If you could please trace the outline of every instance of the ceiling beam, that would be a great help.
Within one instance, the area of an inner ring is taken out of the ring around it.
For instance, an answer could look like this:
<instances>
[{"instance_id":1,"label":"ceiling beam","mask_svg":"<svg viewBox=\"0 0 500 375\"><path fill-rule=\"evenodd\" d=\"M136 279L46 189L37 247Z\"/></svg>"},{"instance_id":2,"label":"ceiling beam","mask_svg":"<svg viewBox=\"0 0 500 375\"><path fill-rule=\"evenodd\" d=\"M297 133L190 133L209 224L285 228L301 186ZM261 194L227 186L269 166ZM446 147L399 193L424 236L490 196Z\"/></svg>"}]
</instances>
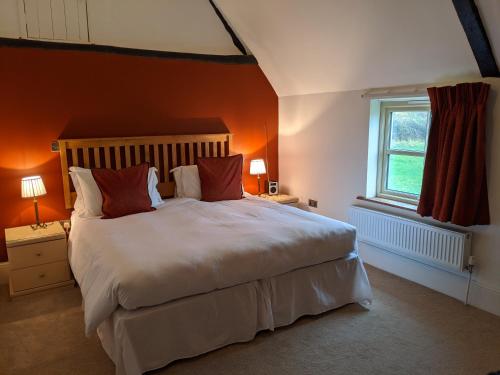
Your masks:
<instances>
[{"instance_id":1,"label":"ceiling beam","mask_svg":"<svg viewBox=\"0 0 500 375\"><path fill-rule=\"evenodd\" d=\"M248 55L248 54L244 46L235 33L220 11L215 4L213 0L209 0L209 1L215 12L218 17L229 34L232 40L234 45L238 48L243 55Z\"/></svg>"},{"instance_id":2,"label":"ceiling beam","mask_svg":"<svg viewBox=\"0 0 500 375\"><path fill-rule=\"evenodd\" d=\"M190 60L232 64L257 64L255 57L250 55L216 55L176 52L172 52L118 47L102 45L73 43L56 42L22 39L0 38L0 47L34 48L58 50L65 50L110 53L114 54L161 58L172 59Z\"/></svg>"},{"instance_id":3,"label":"ceiling beam","mask_svg":"<svg viewBox=\"0 0 500 375\"><path fill-rule=\"evenodd\" d=\"M485 30L478 10L473 0L453 0L453 4L457 13L466 35L480 70L482 77L500 77L499 69L496 62Z\"/></svg>"}]
</instances>

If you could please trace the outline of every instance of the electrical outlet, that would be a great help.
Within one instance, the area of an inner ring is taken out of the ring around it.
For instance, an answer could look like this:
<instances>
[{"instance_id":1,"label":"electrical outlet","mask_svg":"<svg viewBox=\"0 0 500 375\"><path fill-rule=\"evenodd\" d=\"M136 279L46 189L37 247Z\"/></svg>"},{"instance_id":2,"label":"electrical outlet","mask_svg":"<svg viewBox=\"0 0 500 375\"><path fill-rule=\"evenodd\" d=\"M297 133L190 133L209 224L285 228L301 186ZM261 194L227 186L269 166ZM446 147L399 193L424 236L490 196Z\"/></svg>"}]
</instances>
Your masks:
<instances>
[{"instance_id":1,"label":"electrical outlet","mask_svg":"<svg viewBox=\"0 0 500 375\"><path fill-rule=\"evenodd\" d=\"M59 146L58 141L52 141L51 144L51 152L59 152L60 150L59 151Z\"/></svg>"},{"instance_id":2,"label":"electrical outlet","mask_svg":"<svg viewBox=\"0 0 500 375\"><path fill-rule=\"evenodd\" d=\"M66 232L70 232L69 231L71 228L71 221L69 220L61 220L60 223L61 223L63 227Z\"/></svg>"},{"instance_id":3,"label":"electrical outlet","mask_svg":"<svg viewBox=\"0 0 500 375\"><path fill-rule=\"evenodd\" d=\"M318 207L318 202L317 200L309 199L308 201L308 205L311 207L316 208Z\"/></svg>"}]
</instances>

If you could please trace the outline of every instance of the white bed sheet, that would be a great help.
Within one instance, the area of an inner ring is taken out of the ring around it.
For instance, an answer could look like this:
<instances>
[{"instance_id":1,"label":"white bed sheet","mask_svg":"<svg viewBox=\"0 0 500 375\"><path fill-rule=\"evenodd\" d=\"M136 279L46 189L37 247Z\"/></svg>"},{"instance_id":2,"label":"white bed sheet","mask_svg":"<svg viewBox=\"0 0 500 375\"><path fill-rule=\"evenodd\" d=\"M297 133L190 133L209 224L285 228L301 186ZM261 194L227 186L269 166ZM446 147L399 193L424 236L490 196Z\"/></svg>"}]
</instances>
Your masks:
<instances>
[{"instance_id":1,"label":"white bed sheet","mask_svg":"<svg viewBox=\"0 0 500 375\"><path fill-rule=\"evenodd\" d=\"M204 202L191 199L169 199L154 212L144 213L108 220L73 216L69 245L70 263L76 279L80 285L83 297L86 333L90 334L120 306L128 310L157 305L183 297L204 293L282 274L297 269L341 258L356 249L355 228L348 224L298 209L257 198L252 197L236 201Z\"/></svg>"},{"instance_id":2,"label":"white bed sheet","mask_svg":"<svg viewBox=\"0 0 500 375\"><path fill-rule=\"evenodd\" d=\"M150 370L163 367L174 360L196 356L236 342L243 342L252 340L257 332L263 330L273 330L278 327L290 324L303 315L315 315L351 303L370 303L372 298L371 288L362 263L357 254L353 253L347 257L293 271L267 279L249 282L228 288L181 299L157 306L139 309L132 311L119 308L99 326L98 331L103 347L115 364L117 375L138 375Z\"/></svg>"}]
</instances>

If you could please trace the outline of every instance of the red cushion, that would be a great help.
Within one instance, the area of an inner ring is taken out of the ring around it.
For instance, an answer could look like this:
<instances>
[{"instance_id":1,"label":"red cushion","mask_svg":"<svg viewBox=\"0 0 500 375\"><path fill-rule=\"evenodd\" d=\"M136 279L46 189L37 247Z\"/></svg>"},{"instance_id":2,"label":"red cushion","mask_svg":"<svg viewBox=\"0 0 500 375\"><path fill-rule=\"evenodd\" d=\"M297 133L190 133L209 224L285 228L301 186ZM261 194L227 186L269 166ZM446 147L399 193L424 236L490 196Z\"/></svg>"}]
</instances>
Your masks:
<instances>
[{"instance_id":1,"label":"red cushion","mask_svg":"<svg viewBox=\"0 0 500 375\"><path fill-rule=\"evenodd\" d=\"M104 219L114 218L142 212L146 212L155 210L151 206L151 200L148 193L148 187L147 183L149 166L146 162L140 165L123 169L117 171L110 169L92 169L92 174L102 194L103 200L102 210Z\"/></svg>"},{"instance_id":2,"label":"red cushion","mask_svg":"<svg viewBox=\"0 0 500 375\"><path fill-rule=\"evenodd\" d=\"M198 158L197 162L201 185L202 199L204 201L237 200L242 198L242 174L243 156L240 154L234 156L224 157Z\"/></svg>"}]
</instances>

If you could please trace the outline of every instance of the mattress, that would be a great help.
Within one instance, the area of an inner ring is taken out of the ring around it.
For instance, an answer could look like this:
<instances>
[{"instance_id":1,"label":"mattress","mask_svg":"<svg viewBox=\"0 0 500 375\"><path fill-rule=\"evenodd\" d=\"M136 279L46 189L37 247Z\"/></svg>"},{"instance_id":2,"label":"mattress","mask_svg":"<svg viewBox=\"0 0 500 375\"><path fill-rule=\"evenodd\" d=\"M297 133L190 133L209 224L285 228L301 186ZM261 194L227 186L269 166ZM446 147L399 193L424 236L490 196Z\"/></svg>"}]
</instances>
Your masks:
<instances>
[{"instance_id":1,"label":"mattress","mask_svg":"<svg viewBox=\"0 0 500 375\"><path fill-rule=\"evenodd\" d=\"M69 260L76 279L80 285L83 296L86 334L90 334L118 308L129 310L158 305L181 298L223 289L257 280L266 279L298 269L345 257L356 248L355 228L348 224L298 209L253 197L235 201L205 202L189 199L169 199L154 212L143 213L110 220L72 216L72 228L69 240Z\"/></svg>"},{"instance_id":2,"label":"mattress","mask_svg":"<svg viewBox=\"0 0 500 375\"><path fill-rule=\"evenodd\" d=\"M236 342L244 342L252 340L257 332L264 330L270 330L290 324L303 315L314 315L352 303L370 303L372 298L371 288L362 263L356 253L351 253L347 257L324 263L299 269L271 278L249 282L199 295L187 297L156 306L142 308L131 311L120 307L100 325L97 331L103 347L115 364L117 375L138 375L147 371L163 367L175 360L196 356Z\"/></svg>"}]
</instances>

